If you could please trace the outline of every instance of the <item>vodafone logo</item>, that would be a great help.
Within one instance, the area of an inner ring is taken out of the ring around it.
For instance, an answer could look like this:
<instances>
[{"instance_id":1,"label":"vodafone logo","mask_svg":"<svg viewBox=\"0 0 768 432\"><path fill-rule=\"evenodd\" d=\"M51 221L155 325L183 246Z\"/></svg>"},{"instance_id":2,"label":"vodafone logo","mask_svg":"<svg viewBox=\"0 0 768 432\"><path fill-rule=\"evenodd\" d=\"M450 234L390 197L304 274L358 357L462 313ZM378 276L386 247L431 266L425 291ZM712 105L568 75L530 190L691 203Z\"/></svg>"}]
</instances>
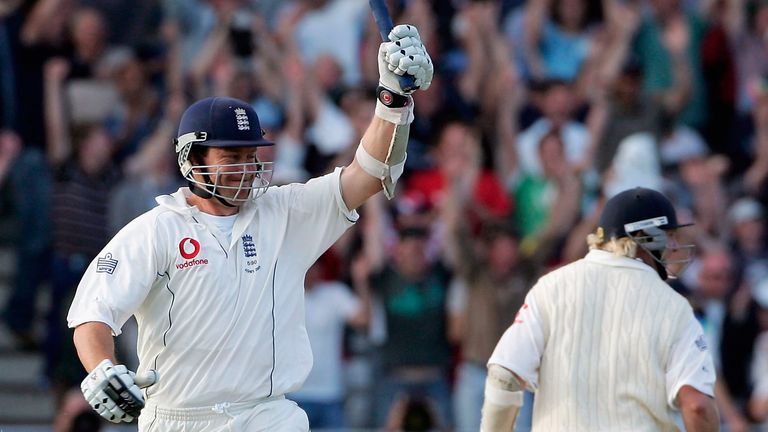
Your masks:
<instances>
[{"instance_id":1,"label":"vodafone logo","mask_svg":"<svg viewBox=\"0 0 768 432\"><path fill-rule=\"evenodd\" d=\"M200 251L201 247L199 242L197 240L187 237L181 240L179 244L179 249L181 256L185 259L190 260L196 257Z\"/></svg>"},{"instance_id":2,"label":"vodafone logo","mask_svg":"<svg viewBox=\"0 0 768 432\"><path fill-rule=\"evenodd\" d=\"M186 260L182 263L178 263L175 265L178 270L183 270L200 265L204 265L208 264L208 260L204 258L196 259L194 258L200 253L201 247L199 241L188 237L181 239L179 246L179 251L182 257Z\"/></svg>"},{"instance_id":3,"label":"vodafone logo","mask_svg":"<svg viewBox=\"0 0 768 432\"><path fill-rule=\"evenodd\" d=\"M196 266L200 265L204 265L208 264L208 260L206 259L192 259L194 260L185 261L184 263L178 264L175 265L178 270L182 270Z\"/></svg>"}]
</instances>

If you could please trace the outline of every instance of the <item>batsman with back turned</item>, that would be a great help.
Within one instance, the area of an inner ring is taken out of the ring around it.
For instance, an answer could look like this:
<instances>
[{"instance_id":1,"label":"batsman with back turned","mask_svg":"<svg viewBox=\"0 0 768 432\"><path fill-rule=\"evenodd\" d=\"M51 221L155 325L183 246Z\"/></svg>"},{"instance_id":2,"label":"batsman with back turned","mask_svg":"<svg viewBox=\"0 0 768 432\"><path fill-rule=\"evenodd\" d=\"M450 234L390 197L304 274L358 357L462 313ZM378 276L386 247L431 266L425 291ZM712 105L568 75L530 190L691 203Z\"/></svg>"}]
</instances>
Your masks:
<instances>
[{"instance_id":1,"label":"batsman with back turned","mask_svg":"<svg viewBox=\"0 0 768 432\"><path fill-rule=\"evenodd\" d=\"M309 267L359 218L355 209L382 189L390 199L403 169L409 126L413 119L412 88L402 89L398 79L405 74L413 77L416 90L430 87L433 65L414 26L395 26L379 50L379 97L373 117L350 165L304 183L269 188L272 164L259 160L259 147L274 145L264 137L257 115L249 104L229 97L206 98L191 105L182 116L175 145L179 167L189 186L157 198L158 206L132 221L114 237L87 269L67 316L79 357L89 374L81 384L85 397L95 410L112 422L129 422L138 416L139 431L308 431L307 414L283 395L299 389L312 367L312 355L304 323L304 276ZM138 372L129 371L115 356L113 338L132 314L138 321Z\"/></svg>"},{"instance_id":2,"label":"batsman with back turned","mask_svg":"<svg viewBox=\"0 0 768 432\"><path fill-rule=\"evenodd\" d=\"M530 291L514 322L502 336L489 360L481 427L482 432L511 432L522 402L522 390L535 391L532 431L607 432L678 431L673 411L679 411L688 432L719 431L719 418L714 399L715 368L701 328L687 300L672 289L664 280L678 274L690 259L691 245L681 245L678 240L680 225L671 202L658 191L639 187L622 192L606 201L597 230L586 239L590 250L584 258L544 275Z\"/></svg>"}]
</instances>

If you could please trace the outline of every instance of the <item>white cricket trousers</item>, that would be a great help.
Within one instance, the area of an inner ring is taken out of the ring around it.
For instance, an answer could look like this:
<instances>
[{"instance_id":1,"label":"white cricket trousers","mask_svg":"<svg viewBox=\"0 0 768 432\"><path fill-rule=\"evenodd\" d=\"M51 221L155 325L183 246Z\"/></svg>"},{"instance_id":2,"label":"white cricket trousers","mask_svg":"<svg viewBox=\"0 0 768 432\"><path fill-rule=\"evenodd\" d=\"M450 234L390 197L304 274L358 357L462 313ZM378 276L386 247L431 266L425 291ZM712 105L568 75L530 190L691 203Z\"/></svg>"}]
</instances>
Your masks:
<instances>
[{"instance_id":1,"label":"white cricket trousers","mask_svg":"<svg viewBox=\"0 0 768 432\"><path fill-rule=\"evenodd\" d=\"M140 432L288 432L309 432L309 427L307 415L296 403L281 396L253 402L243 403L222 403L215 406L186 409L167 409L148 403L140 415L138 422Z\"/></svg>"}]
</instances>

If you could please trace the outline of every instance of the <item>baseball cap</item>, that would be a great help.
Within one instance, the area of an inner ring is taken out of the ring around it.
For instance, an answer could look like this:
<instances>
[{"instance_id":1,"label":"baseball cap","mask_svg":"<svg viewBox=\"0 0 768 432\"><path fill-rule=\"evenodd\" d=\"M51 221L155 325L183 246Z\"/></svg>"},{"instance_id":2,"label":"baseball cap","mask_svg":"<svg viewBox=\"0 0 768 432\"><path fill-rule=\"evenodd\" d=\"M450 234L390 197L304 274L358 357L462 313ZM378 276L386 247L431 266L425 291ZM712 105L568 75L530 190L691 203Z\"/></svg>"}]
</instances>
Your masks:
<instances>
[{"instance_id":1,"label":"baseball cap","mask_svg":"<svg viewBox=\"0 0 768 432\"><path fill-rule=\"evenodd\" d=\"M207 134L205 140L195 141L196 145L215 147L236 147L269 146L275 144L263 137L265 133L261 126L258 116L251 105L241 100L229 97L209 97L196 102L189 107L182 116L178 131L179 138L188 133L203 132Z\"/></svg>"}]
</instances>

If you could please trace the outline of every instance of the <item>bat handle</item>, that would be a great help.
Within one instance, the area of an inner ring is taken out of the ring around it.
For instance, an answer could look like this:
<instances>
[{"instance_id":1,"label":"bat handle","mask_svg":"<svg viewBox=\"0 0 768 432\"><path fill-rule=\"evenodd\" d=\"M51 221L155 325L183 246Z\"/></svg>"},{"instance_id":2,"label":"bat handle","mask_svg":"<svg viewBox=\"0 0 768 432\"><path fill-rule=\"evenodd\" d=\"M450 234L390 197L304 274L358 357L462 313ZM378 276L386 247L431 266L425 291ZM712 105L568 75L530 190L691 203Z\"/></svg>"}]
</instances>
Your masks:
<instances>
[{"instance_id":1,"label":"bat handle","mask_svg":"<svg viewBox=\"0 0 768 432\"><path fill-rule=\"evenodd\" d=\"M386 6L385 0L369 0L369 3L382 40L384 42L389 42L389 34L393 28L393 23ZM398 78L401 89L407 92L412 92L418 88L415 84L415 78L410 75L403 75Z\"/></svg>"},{"instance_id":2,"label":"bat handle","mask_svg":"<svg viewBox=\"0 0 768 432\"><path fill-rule=\"evenodd\" d=\"M415 84L415 78L410 75L404 75L400 76L398 80L401 88L407 92L411 92L419 88Z\"/></svg>"}]
</instances>

